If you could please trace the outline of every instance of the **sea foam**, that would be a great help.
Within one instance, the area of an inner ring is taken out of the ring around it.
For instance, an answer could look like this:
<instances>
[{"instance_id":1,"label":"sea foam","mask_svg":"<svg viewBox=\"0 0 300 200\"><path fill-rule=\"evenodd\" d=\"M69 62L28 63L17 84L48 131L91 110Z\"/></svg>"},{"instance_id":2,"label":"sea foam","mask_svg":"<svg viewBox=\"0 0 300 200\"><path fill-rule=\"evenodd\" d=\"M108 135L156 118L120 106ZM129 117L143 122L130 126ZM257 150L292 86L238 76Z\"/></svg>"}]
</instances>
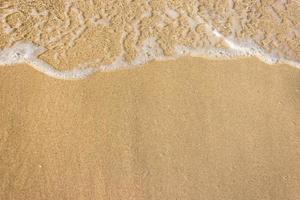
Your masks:
<instances>
[{"instance_id":1,"label":"sea foam","mask_svg":"<svg viewBox=\"0 0 300 200\"><path fill-rule=\"evenodd\" d=\"M109 2L101 4L96 12L88 7L91 3L96 6L96 1L92 1L83 7L78 1L65 1L65 6L63 14L64 18L58 16L55 9L45 7L29 8L27 16L29 23L23 22L16 16L13 24L10 20L15 13L27 13L16 3L5 2L0 8L3 12L0 17L5 44L0 51L0 65L11 65L25 63L39 71L51 77L68 80L84 78L96 72L112 71L124 68L131 68L142 65L154 60L160 61L176 59L183 56L204 57L216 59L228 59L236 57L256 57L266 63L271 64L283 63L300 68L299 56L300 40L300 31L298 15L299 1L290 3L283 1L272 4L260 3L245 5L232 1L200 2L196 0L180 1L162 1L162 5L154 5L149 1L133 2L129 1L117 3L110 10L105 8L111 6ZM73 60L72 54L78 56L78 51L101 51L101 49L85 49L85 46L76 46L81 40L85 40L84 34L90 30L100 35L86 44L98 43L104 47L103 58L96 57L88 62L77 63L73 66L68 62ZM42 59L41 55L48 52L53 52L54 58L49 58L67 66L68 70L63 69L60 64L48 63ZM23 27L35 29L31 33L32 37L27 37L28 33L20 30ZM107 35L103 41L96 39L103 34ZM116 45L116 50L110 52L112 45ZM276 29L279 25L286 28L281 30ZM273 22L273 24L263 24L266 22ZM48 25L52 19L53 24ZM258 29L253 32L254 28Z\"/></svg>"}]
</instances>

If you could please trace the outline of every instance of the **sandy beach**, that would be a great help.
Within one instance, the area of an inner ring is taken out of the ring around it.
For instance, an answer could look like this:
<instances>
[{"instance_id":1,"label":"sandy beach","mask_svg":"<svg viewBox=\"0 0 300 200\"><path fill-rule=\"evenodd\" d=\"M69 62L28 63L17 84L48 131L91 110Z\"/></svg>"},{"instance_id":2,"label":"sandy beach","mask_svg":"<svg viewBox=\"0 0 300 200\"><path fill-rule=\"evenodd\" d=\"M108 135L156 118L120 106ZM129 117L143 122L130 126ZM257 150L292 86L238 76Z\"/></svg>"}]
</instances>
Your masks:
<instances>
[{"instance_id":1,"label":"sandy beach","mask_svg":"<svg viewBox=\"0 0 300 200\"><path fill-rule=\"evenodd\" d=\"M300 70L286 65L267 65L253 58L223 61L197 58L183 58L176 61L152 62L141 68L107 73L97 73L83 80L67 81L51 78L25 65L0 67L0 133L0 199L7 200L74 199L127 199L233 199L240 200L261 199L280 200L284 199L295 200L300 199L300 121Z\"/></svg>"},{"instance_id":2,"label":"sandy beach","mask_svg":"<svg viewBox=\"0 0 300 200\"><path fill-rule=\"evenodd\" d=\"M300 200L300 11L300 0L236 1L230 0L13 0L0 0L0 200Z\"/></svg>"}]
</instances>

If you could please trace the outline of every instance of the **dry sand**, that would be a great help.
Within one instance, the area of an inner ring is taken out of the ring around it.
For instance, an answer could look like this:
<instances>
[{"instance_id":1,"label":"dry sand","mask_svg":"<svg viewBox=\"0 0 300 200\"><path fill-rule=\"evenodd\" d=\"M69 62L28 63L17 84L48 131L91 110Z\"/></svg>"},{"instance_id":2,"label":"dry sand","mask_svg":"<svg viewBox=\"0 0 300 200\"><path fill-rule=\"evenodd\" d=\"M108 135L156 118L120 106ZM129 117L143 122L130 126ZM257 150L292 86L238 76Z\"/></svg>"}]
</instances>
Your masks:
<instances>
[{"instance_id":1,"label":"dry sand","mask_svg":"<svg viewBox=\"0 0 300 200\"><path fill-rule=\"evenodd\" d=\"M300 70L284 65L269 66L255 59L246 59L226 61L215 61L196 58L183 58L176 61L160 62L151 63L142 68L108 73L99 73L81 81L66 81L50 78L25 65L0 68L0 200L79 199L127 199L163 199L248 200L252 199L267 200L300 200Z\"/></svg>"}]
</instances>

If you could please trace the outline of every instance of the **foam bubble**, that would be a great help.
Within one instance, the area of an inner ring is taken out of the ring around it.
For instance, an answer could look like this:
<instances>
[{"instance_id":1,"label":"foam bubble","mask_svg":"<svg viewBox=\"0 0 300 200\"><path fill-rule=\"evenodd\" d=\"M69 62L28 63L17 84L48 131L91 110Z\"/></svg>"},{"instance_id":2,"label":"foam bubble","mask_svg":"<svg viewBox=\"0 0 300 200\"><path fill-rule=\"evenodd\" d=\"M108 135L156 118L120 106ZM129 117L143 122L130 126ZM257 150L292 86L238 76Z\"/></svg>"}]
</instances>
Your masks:
<instances>
[{"instance_id":1,"label":"foam bubble","mask_svg":"<svg viewBox=\"0 0 300 200\"><path fill-rule=\"evenodd\" d=\"M165 11L168 16L173 19L175 19L179 17L179 13L175 10L168 7L167 7Z\"/></svg>"}]
</instances>

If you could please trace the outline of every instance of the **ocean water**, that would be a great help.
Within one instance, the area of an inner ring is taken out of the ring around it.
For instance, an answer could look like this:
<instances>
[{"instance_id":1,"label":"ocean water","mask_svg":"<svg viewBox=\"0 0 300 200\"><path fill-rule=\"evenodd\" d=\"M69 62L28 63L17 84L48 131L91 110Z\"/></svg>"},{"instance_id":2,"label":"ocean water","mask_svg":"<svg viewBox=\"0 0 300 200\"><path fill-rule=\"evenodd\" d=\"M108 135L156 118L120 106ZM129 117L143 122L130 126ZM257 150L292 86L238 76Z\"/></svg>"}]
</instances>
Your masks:
<instances>
[{"instance_id":1,"label":"ocean water","mask_svg":"<svg viewBox=\"0 0 300 200\"><path fill-rule=\"evenodd\" d=\"M0 65L10 65L20 63L26 63L38 70L52 77L63 79L77 79L86 77L94 72L109 71L127 68L133 68L154 60L165 60L176 59L183 56L190 56L220 59L229 59L237 57L256 57L269 64L284 63L300 69L300 0L248 0L242 1L224 0L88 0L0 0Z\"/></svg>"}]
</instances>

